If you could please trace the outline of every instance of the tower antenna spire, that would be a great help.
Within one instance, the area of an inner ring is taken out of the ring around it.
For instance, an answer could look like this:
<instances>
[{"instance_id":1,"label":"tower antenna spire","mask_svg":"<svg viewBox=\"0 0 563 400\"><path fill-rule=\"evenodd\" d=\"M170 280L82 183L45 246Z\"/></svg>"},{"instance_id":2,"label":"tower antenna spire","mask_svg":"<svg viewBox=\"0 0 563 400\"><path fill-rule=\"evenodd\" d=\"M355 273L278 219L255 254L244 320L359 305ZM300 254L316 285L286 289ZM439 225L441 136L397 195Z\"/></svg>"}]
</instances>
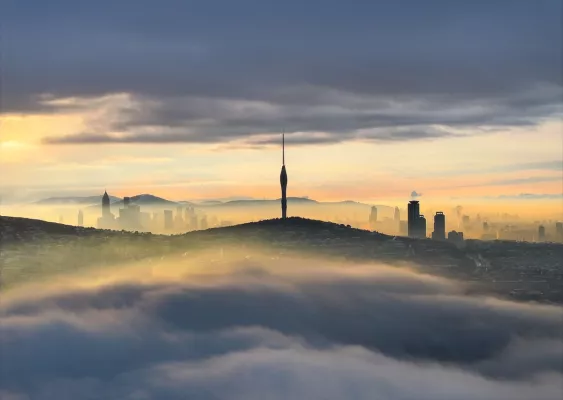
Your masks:
<instances>
[{"instance_id":1,"label":"tower antenna spire","mask_svg":"<svg viewBox=\"0 0 563 400\"><path fill-rule=\"evenodd\" d=\"M285 139L284 141L285 132L286 131L282 130L282 165L285 165Z\"/></svg>"}]
</instances>

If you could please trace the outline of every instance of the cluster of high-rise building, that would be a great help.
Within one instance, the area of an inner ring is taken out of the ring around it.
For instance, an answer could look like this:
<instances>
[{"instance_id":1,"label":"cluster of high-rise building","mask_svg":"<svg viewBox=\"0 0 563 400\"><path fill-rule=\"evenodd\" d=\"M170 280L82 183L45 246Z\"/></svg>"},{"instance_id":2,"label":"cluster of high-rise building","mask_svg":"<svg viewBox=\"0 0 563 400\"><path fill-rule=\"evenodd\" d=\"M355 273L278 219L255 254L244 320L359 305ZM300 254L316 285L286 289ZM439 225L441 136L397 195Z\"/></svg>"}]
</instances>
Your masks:
<instances>
[{"instance_id":1,"label":"cluster of high-rise building","mask_svg":"<svg viewBox=\"0 0 563 400\"><path fill-rule=\"evenodd\" d=\"M137 231L166 231L170 232L174 231L178 232L208 228L207 216L198 216L193 206L177 206L176 214L171 210L164 210L160 212L149 213L141 211L140 205L133 204L130 197L123 198L123 206L119 210L119 215L117 218L111 211L110 198L106 191L102 198L102 215L97 221L97 227L101 229L107 229ZM78 225L83 227L83 213L79 210L78 221Z\"/></svg>"},{"instance_id":2,"label":"cluster of high-rise building","mask_svg":"<svg viewBox=\"0 0 563 400\"><path fill-rule=\"evenodd\" d=\"M419 201L415 200L411 200L408 205L408 236L415 238L426 238L426 220L424 216L420 214L420 208Z\"/></svg>"},{"instance_id":3,"label":"cluster of high-rise building","mask_svg":"<svg viewBox=\"0 0 563 400\"><path fill-rule=\"evenodd\" d=\"M420 202L417 200L411 200L408 204L408 218L405 222L400 219L400 211L398 207L395 207L393 219L396 231L400 235L415 238L427 238L427 224L425 216L420 213ZM446 235L446 218L444 212L438 210L434 217L433 231L431 235L431 239L443 241L447 240L457 244L462 243L464 239L463 232L451 231ZM377 208L372 206L369 217L369 225L371 230L375 230L378 224L377 219Z\"/></svg>"},{"instance_id":4,"label":"cluster of high-rise building","mask_svg":"<svg viewBox=\"0 0 563 400\"><path fill-rule=\"evenodd\" d=\"M102 198L102 216L98 218L97 225L99 229L117 229L135 231L143 231L151 219L150 213L141 213L140 206L132 203L130 197L124 197L123 202L123 207L119 209L119 214L117 218L111 211L110 198L106 191ZM79 223L80 221L80 214L79 216Z\"/></svg>"},{"instance_id":5,"label":"cluster of high-rise building","mask_svg":"<svg viewBox=\"0 0 563 400\"><path fill-rule=\"evenodd\" d=\"M432 239L437 240L446 240L446 236L445 234L446 230L445 221L445 216L443 212L439 211L440 212L437 212L434 218L434 230L432 234Z\"/></svg>"}]
</instances>

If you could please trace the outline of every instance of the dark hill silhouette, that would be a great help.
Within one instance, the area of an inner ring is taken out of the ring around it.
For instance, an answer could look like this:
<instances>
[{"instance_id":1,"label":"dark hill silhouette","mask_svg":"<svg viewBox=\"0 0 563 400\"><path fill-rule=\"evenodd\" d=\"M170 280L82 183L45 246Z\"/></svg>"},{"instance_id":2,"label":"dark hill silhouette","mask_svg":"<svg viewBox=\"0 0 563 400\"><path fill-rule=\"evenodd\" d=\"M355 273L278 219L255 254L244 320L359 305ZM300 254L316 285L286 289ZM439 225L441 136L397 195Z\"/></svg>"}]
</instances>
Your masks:
<instances>
[{"instance_id":1,"label":"dark hill silhouette","mask_svg":"<svg viewBox=\"0 0 563 400\"><path fill-rule=\"evenodd\" d=\"M9 274L3 274L0 289L23 282L44 277L71 266L73 271L77 269L144 260L200 250L213 252L225 248L226 258L248 251L247 257L254 257L253 249L265 250L268 258L305 257L325 257L331 260L377 261L398 266L407 265L422 268L429 273L469 282L468 290L512 297L512 288L522 286L522 281L516 282L516 286L490 285L492 271L478 268L477 260L500 266L493 272L502 280L512 277L515 258L525 265L536 265L553 274L554 289L546 295L546 301L563 303L563 288L557 275L563 258L563 245L554 243L486 242L467 240L465 248L460 249L450 243L431 240L395 237L334 223L295 217L284 219L272 219L226 227L195 231L180 235L162 235L83 228L31 219L0 216L0 242L3 246L2 265ZM529 285L537 281L537 273L525 275ZM115 251L123 244L126 251ZM481 281L485 286L476 285L476 279Z\"/></svg>"},{"instance_id":2,"label":"dark hill silhouette","mask_svg":"<svg viewBox=\"0 0 563 400\"><path fill-rule=\"evenodd\" d=\"M46 237L63 235L74 236L84 233L96 234L104 231L93 228L85 228L40 220L16 217L0 216L0 239L2 243L7 243L12 241L29 240L37 239Z\"/></svg>"}]
</instances>

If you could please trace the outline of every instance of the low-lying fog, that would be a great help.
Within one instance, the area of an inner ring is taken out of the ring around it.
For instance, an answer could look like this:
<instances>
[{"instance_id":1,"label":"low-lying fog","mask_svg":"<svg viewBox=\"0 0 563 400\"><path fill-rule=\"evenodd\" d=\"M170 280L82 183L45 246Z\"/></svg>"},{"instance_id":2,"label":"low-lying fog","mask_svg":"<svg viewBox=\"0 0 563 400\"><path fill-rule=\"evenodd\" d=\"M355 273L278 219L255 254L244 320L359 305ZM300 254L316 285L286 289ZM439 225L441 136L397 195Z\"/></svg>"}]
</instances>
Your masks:
<instances>
[{"instance_id":1,"label":"low-lying fog","mask_svg":"<svg viewBox=\"0 0 563 400\"><path fill-rule=\"evenodd\" d=\"M129 265L55 278L41 284L21 286L3 294L0 306L0 398L5 399L286 399L413 399L560 400L563 395L563 307L519 303L466 295L462 284L408 269L376 264L346 265L318 259L277 259L261 253L235 261L213 260L205 254L198 258L181 256L163 259L158 263Z\"/></svg>"}]
</instances>

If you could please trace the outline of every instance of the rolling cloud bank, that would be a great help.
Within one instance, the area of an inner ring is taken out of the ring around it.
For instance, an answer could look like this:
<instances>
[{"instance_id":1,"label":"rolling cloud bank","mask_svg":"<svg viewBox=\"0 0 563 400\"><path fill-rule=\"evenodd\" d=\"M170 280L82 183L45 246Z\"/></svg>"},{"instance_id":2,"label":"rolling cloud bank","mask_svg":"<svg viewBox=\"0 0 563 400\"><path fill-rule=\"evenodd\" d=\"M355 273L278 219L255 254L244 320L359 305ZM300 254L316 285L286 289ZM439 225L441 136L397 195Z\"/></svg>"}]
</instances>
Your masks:
<instances>
[{"instance_id":1,"label":"rolling cloud bank","mask_svg":"<svg viewBox=\"0 0 563 400\"><path fill-rule=\"evenodd\" d=\"M0 310L1 352L0 397L8 399L75 399L79 398L162 399L374 399L560 399L563 392L563 311L561 307L518 303L467 295L461 284L414 271L381 265L339 265L317 260L281 260L232 262L224 265L200 263L196 270L179 259L164 267L114 270L112 279L81 278L81 283L44 285L41 291L22 287L4 295Z\"/></svg>"}]
</instances>

